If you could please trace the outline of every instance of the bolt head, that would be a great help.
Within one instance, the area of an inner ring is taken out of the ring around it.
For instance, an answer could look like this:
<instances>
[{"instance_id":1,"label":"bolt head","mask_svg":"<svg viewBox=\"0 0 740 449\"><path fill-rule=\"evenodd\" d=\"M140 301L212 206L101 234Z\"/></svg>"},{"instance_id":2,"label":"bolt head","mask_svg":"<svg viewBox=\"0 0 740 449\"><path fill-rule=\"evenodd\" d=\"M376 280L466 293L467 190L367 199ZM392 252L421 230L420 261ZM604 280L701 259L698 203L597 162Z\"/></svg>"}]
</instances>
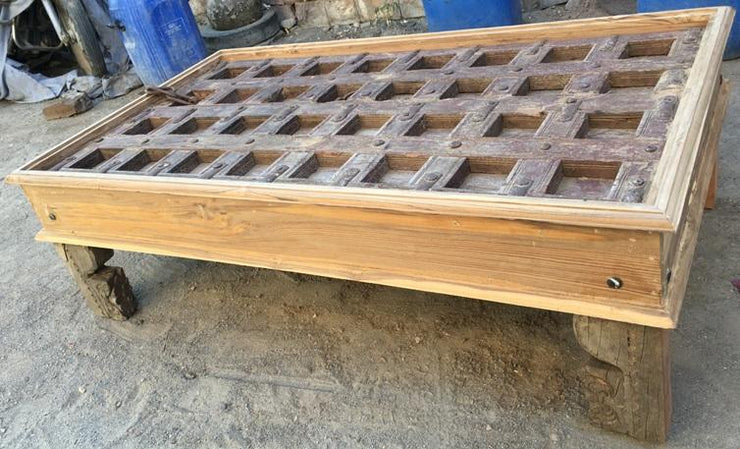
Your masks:
<instances>
[{"instance_id":1,"label":"bolt head","mask_svg":"<svg viewBox=\"0 0 740 449\"><path fill-rule=\"evenodd\" d=\"M425 180L428 182L435 182L441 178L441 174L436 172L432 172L434 173L430 173L425 176Z\"/></svg>"},{"instance_id":2,"label":"bolt head","mask_svg":"<svg viewBox=\"0 0 740 449\"><path fill-rule=\"evenodd\" d=\"M547 151L551 149L552 145L549 143L544 143L540 146L540 150L545 151Z\"/></svg>"},{"instance_id":3,"label":"bolt head","mask_svg":"<svg viewBox=\"0 0 740 449\"><path fill-rule=\"evenodd\" d=\"M645 149L646 152L651 153L656 152L658 149L658 145L653 144L649 144Z\"/></svg>"},{"instance_id":4,"label":"bolt head","mask_svg":"<svg viewBox=\"0 0 740 449\"><path fill-rule=\"evenodd\" d=\"M607 279L606 283L609 288L614 289L621 289L623 285L622 281L619 277L613 276Z\"/></svg>"},{"instance_id":5,"label":"bolt head","mask_svg":"<svg viewBox=\"0 0 740 449\"><path fill-rule=\"evenodd\" d=\"M55 221L57 218L54 212L48 214L48 218L52 221Z\"/></svg>"},{"instance_id":6,"label":"bolt head","mask_svg":"<svg viewBox=\"0 0 740 449\"><path fill-rule=\"evenodd\" d=\"M378 147L384 145L385 143L385 141L381 139L378 139L373 142L373 145Z\"/></svg>"},{"instance_id":7,"label":"bolt head","mask_svg":"<svg viewBox=\"0 0 740 449\"><path fill-rule=\"evenodd\" d=\"M462 142L460 141L453 141L448 145L452 148L458 148L462 146Z\"/></svg>"}]
</instances>

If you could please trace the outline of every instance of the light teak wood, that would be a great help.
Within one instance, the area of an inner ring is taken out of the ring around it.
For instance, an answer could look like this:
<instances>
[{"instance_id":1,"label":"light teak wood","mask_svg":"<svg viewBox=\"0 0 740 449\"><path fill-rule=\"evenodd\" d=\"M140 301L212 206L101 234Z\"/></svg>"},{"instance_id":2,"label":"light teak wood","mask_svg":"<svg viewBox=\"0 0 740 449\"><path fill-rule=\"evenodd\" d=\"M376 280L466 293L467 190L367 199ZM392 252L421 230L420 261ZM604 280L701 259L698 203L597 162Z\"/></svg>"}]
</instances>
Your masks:
<instances>
[{"instance_id":1,"label":"light teak wood","mask_svg":"<svg viewBox=\"0 0 740 449\"><path fill-rule=\"evenodd\" d=\"M667 329L676 326L716 155L716 146L729 88L719 77L721 57L734 12L729 7L425 35L221 51L165 84L195 104L174 106L169 99L147 95L46 153L6 178L22 186L43 225L37 239L56 243L92 307L102 315L124 319L136 306L122 270L103 266L112 253L94 248L111 248L287 270L573 313L577 339L599 362L587 369L592 419L604 427L654 442L665 440L670 411Z\"/></svg>"},{"instance_id":2,"label":"light teak wood","mask_svg":"<svg viewBox=\"0 0 740 449\"><path fill-rule=\"evenodd\" d=\"M668 330L581 316L574 316L573 325L577 341L594 358L585 369L584 385L589 406L589 417L593 424L615 432L624 433L641 440L662 442L666 440L670 424L671 410L669 335Z\"/></svg>"},{"instance_id":3,"label":"light teak wood","mask_svg":"<svg viewBox=\"0 0 740 449\"><path fill-rule=\"evenodd\" d=\"M111 267L104 265L113 255L113 250L65 244L56 244L55 246L60 256L65 262L70 272L77 283L91 310L101 317L119 320L124 320L132 316L136 310L136 303L128 280L121 267Z\"/></svg>"}]
</instances>

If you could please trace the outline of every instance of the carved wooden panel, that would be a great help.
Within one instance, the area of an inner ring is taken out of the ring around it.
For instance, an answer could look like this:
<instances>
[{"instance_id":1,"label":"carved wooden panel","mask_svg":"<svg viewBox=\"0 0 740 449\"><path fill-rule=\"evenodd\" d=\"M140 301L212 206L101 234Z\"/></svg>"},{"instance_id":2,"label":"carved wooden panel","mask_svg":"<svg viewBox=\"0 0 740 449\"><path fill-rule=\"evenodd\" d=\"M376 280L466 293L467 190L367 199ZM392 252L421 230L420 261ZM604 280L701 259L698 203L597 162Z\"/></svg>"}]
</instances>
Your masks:
<instances>
[{"instance_id":1,"label":"carved wooden panel","mask_svg":"<svg viewBox=\"0 0 740 449\"><path fill-rule=\"evenodd\" d=\"M287 59L226 61L177 90L178 98L163 96L162 100L65 159L52 161L42 168L49 170L248 181L455 192L633 202L641 202L650 183L701 39L701 28L684 31L612 36L605 38L441 50Z\"/></svg>"}]
</instances>

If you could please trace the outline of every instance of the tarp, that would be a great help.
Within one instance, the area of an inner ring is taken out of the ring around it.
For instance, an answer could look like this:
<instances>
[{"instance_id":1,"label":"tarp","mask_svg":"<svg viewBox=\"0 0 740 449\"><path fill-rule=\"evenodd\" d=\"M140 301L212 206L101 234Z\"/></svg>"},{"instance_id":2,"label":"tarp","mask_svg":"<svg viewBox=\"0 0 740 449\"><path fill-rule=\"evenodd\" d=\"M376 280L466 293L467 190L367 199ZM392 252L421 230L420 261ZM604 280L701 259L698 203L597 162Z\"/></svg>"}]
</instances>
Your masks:
<instances>
[{"instance_id":1,"label":"tarp","mask_svg":"<svg viewBox=\"0 0 740 449\"><path fill-rule=\"evenodd\" d=\"M10 41L11 25L7 22L28 7L34 0L18 0L11 3L0 2L0 100L4 99L19 102L37 102L55 98L67 87L73 85L78 74L76 70L61 76L51 78L43 75L30 73L27 67L7 57ZM111 21L105 0L82 0L98 36L109 75L102 80L102 93L105 98L113 98L124 94L141 84L132 67L117 30L106 27Z\"/></svg>"}]
</instances>

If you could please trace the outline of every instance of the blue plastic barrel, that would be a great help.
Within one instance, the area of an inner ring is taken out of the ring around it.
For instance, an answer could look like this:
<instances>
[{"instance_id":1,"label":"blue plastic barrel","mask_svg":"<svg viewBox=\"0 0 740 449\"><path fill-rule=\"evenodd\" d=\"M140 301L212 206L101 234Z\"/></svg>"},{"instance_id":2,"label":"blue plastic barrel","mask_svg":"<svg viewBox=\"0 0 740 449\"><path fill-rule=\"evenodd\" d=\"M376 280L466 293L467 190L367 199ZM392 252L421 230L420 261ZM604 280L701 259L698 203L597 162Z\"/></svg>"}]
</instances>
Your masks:
<instances>
[{"instance_id":1,"label":"blue plastic barrel","mask_svg":"<svg viewBox=\"0 0 740 449\"><path fill-rule=\"evenodd\" d=\"M109 7L114 26L121 31L124 45L141 80L148 85L158 85L203 59L207 54L206 48L187 0L108 0Z\"/></svg>"},{"instance_id":2,"label":"blue plastic barrel","mask_svg":"<svg viewBox=\"0 0 740 449\"><path fill-rule=\"evenodd\" d=\"M520 0L422 0L426 16L429 31L439 31L509 25L514 25L522 23L522 9Z\"/></svg>"},{"instance_id":3,"label":"blue plastic barrel","mask_svg":"<svg viewBox=\"0 0 740 449\"><path fill-rule=\"evenodd\" d=\"M649 12L706 7L719 6L731 6L736 9L740 9L740 0L638 0L637 3L638 12ZM736 15L728 40L724 55L724 59L734 59L740 57L740 27L738 24L738 18Z\"/></svg>"}]
</instances>

